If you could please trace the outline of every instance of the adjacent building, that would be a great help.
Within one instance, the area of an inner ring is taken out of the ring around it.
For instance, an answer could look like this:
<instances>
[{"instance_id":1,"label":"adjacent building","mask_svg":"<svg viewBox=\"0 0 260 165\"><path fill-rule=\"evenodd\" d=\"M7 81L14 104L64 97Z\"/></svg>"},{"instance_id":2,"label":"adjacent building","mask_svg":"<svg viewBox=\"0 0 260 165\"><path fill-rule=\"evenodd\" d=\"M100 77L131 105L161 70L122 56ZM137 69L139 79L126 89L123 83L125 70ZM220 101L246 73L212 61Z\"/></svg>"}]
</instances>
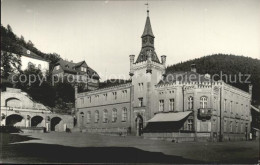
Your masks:
<instances>
[{"instance_id":1,"label":"adjacent building","mask_svg":"<svg viewBox=\"0 0 260 165\"><path fill-rule=\"evenodd\" d=\"M31 67L33 67L41 70L44 75L48 70L49 72L49 62L50 61L46 60L40 56L29 50L23 47L22 47L21 64L21 70L23 71Z\"/></svg>"},{"instance_id":2,"label":"adjacent building","mask_svg":"<svg viewBox=\"0 0 260 165\"><path fill-rule=\"evenodd\" d=\"M14 126L23 130L24 131L32 131L35 127L47 131L60 131L58 132L65 131L67 128L72 129L74 126L74 118L69 115L64 115L52 113L49 109L42 104L34 101L29 97L27 93L23 92L19 89L11 88L7 88L5 92L1 92L1 105L0 109L1 117L1 121L0 119L1 126Z\"/></svg>"},{"instance_id":3,"label":"adjacent building","mask_svg":"<svg viewBox=\"0 0 260 165\"><path fill-rule=\"evenodd\" d=\"M229 140L245 140L249 137L251 118L250 107L251 93L246 92L220 81L215 82L211 79L210 75L197 73L195 64L191 66L191 70L187 71L168 73L166 71L166 56L164 55L159 59L155 51L154 42L155 37L152 31L152 29L148 10L144 31L141 37L141 50L136 60L134 55L130 55L130 72L131 82L113 86L100 88L89 92L77 93L77 86L75 91L77 115L77 125L82 131L115 134L133 134L150 138L165 139L175 141L183 141L206 140L216 141ZM253 91L251 85L249 91Z\"/></svg>"},{"instance_id":4,"label":"adjacent building","mask_svg":"<svg viewBox=\"0 0 260 165\"><path fill-rule=\"evenodd\" d=\"M84 89L89 90L94 90L98 88L99 86L99 80L100 78L96 71L89 67L85 61L77 62L79 63L74 63L73 61L69 61L61 59L54 65L54 67L52 71L53 76L56 76L60 78L60 82L61 81L62 77L64 82L64 78L65 80L74 84L75 83L80 83L84 85Z\"/></svg>"}]
</instances>

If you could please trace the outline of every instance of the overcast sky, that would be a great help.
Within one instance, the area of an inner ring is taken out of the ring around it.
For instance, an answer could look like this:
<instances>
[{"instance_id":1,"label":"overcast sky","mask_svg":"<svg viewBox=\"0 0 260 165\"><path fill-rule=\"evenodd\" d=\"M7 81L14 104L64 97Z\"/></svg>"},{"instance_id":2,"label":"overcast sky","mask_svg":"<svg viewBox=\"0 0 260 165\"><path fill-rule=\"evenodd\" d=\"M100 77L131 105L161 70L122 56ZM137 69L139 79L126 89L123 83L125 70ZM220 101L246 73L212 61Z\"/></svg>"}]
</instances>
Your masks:
<instances>
[{"instance_id":1,"label":"overcast sky","mask_svg":"<svg viewBox=\"0 0 260 165\"><path fill-rule=\"evenodd\" d=\"M35 0L2 0L1 5L1 24L5 26L9 23L13 30L18 36L23 35L26 40L31 40L40 51L47 53L57 52L63 58L77 62L85 60L89 66L96 70L100 74L121 74L128 75L129 71L129 55L134 53L137 57L141 49L141 37L144 28L146 17L146 1L67 1L57 0L53 1ZM155 48L158 56L167 55L167 66L175 63L216 53L223 53L247 56L260 59L260 0L173 0L171 1L149 1L150 5L150 16L153 32L155 36ZM105 80L105 75L101 77Z\"/></svg>"}]
</instances>

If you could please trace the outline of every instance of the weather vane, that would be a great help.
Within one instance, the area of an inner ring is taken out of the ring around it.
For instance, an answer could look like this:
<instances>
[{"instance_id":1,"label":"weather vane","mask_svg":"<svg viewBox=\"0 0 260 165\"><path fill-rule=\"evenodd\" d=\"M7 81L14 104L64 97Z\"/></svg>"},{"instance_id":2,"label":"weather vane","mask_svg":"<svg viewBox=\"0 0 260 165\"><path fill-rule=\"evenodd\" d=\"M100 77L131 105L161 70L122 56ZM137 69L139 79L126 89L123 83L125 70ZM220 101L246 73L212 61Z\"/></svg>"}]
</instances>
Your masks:
<instances>
[{"instance_id":1,"label":"weather vane","mask_svg":"<svg viewBox=\"0 0 260 165\"><path fill-rule=\"evenodd\" d=\"M148 1L145 5L147 6L147 14L149 17L149 5Z\"/></svg>"}]
</instances>

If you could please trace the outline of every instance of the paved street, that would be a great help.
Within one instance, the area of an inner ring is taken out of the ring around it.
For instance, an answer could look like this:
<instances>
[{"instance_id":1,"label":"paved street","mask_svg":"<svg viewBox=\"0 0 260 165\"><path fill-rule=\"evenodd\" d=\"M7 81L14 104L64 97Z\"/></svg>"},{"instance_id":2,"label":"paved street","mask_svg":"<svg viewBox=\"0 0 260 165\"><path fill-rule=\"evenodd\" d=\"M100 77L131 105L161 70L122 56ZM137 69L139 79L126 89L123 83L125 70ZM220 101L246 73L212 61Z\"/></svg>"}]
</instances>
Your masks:
<instances>
[{"instance_id":1,"label":"paved street","mask_svg":"<svg viewBox=\"0 0 260 165\"><path fill-rule=\"evenodd\" d=\"M152 140L143 139L139 137L129 137L105 136L93 134L79 133L60 133L54 132L52 133L17 134L1 134L1 152L0 156L1 163L48 163L52 162L59 163L65 162L78 163L89 163L93 162L102 163L120 163L124 162L131 163L184 163L257 163L259 156L259 143L255 141L225 142L219 143L210 143L204 142L196 143L192 142L188 143L174 143L166 141Z\"/></svg>"}]
</instances>

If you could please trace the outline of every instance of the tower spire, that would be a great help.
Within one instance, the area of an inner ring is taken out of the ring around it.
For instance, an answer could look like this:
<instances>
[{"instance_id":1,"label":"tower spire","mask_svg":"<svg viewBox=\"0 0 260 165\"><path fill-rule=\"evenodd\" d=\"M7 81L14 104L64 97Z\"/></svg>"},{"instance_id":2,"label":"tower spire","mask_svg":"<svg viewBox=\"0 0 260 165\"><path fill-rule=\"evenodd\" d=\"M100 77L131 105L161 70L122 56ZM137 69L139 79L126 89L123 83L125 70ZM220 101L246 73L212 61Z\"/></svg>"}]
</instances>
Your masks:
<instances>
[{"instance_id":1,"label":"tower spire","mask_svg":"<svg viewBox=\"0 0 260 165\"><path fill-rule=\"evenodd\" d=\"M141 51L136 61L136 63L148 60L148 52L150 53L151 61L153 61L159 63L161 63L160 62L155 51L154 44L154 40L155 36L153 34L150 20L149 13L149 5L148 3L144 4L147 5L147 16L143 33L141 37L142 39L142 46Z\"/></svg>"}]
</instances>

